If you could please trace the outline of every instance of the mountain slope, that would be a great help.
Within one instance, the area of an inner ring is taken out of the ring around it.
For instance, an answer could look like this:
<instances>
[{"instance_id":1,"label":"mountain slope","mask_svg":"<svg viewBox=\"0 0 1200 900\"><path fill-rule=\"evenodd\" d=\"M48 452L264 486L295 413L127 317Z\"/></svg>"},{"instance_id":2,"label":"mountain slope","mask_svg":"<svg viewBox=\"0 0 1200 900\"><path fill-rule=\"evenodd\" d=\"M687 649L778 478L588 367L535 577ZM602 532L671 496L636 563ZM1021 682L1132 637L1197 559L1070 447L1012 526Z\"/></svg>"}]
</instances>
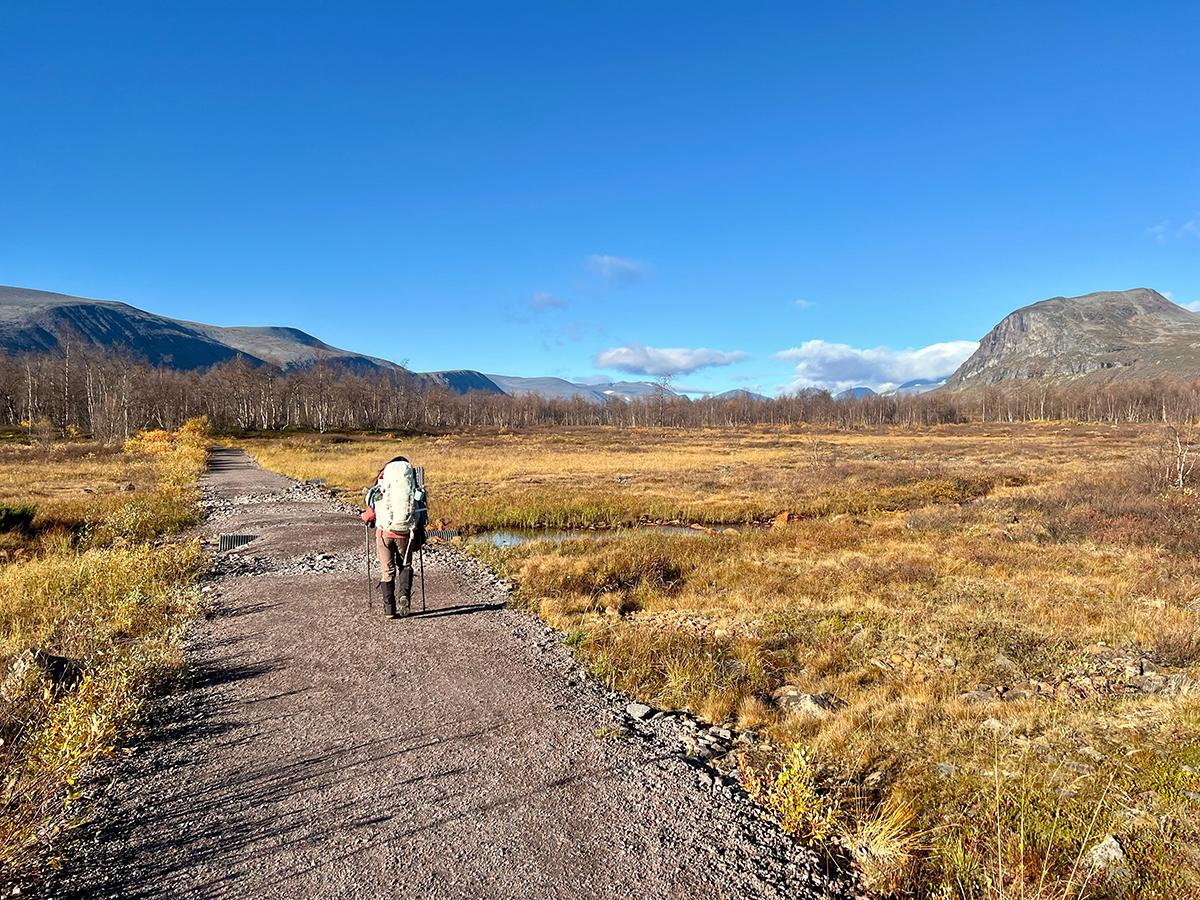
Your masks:
<instances>
[{"instance_id":1,"label":"mountain slope","mask_svg":"<svg viewBox=\"0 0 1200 900\"><path fill-rule=\"evenodd\" d=\"M234 359L239 351L191 328L186 324L149 313L123 303L93 300L37 290L0 286L0 347L10 353L51 351L57 349L65 334L75 341L110 348L122 347L157 364L165 364L184 369L204 367Z\"/></svg>"},{"instance_id":2,"label":"mountain slope","mask_svg":"<svg viewBox=\"0 0 1200 900\"><path fill-rule=\"evenodd\" d=\"M241 355L254 364L268 363L283 369L307 366L320 360L360 369L401 368L390 362L336 348L298 329L278 327L222 327L167 318L119 302L91 299L31 289L0 286L0 348L10 353L54 351L68 335L76 342L112 349L123 348L153 364L189 370L229 361Z\"/></svg>"},{"instance_id":3,"label":"mountain slope","mask_svg":"<svg viewBox=\"0 0 1200 900\"><path fill-rule=\"evenodd\" d=\"M533 378L488 374L487 377L496 384L506 393L519 396L533 393L537 393L546 398L569 400L578 395L591 402L604 402L609 399L605 394L591 386L579 384L555 377L545 377Z\"/></svg>"},{"instance_id":4,"label":"mountain slope","mask_svg":"<svg viewBox=\"0 0 1200 900\"><path fill-rule=\"evenodd\" d=\"M1120 292L1099 292L1072 298L1056 297L1018 309L1003 319L981 341L979 349L955 371L945 389L954 391L1028 379L1080 380L1091 383L1150 378L1162 375L1189 378L1200 377L1200 315L1181 308L1153 290L1142 288Z\"/></svg>"},{"instance_id":5,"label":"mountain slope","mask_svg":"<svg viewBox=\"0 0 1200 900\"><path fill-rule=\"evenodd\" d=\"M54 352L68 339L74 346L91 345L111 350L124 349L152 364L187 370L205 368L241 357L255 365L270 365L286 371L322 363L343 366L360 374L388 370L413 376L419 385L438 385L459 394L475 391L517 395L538 392L544 396L568 399L578 395L595 402L653 394L657 386L648 382L624 382L584 385L557 378L523 378L512 376L489 376L467 369L415 374L395 363L334 347L299 329L288 327L225 327L167 318L116 301L96 300L25 288L0 286L0 353Z\"/></svg>"}]
</instances>

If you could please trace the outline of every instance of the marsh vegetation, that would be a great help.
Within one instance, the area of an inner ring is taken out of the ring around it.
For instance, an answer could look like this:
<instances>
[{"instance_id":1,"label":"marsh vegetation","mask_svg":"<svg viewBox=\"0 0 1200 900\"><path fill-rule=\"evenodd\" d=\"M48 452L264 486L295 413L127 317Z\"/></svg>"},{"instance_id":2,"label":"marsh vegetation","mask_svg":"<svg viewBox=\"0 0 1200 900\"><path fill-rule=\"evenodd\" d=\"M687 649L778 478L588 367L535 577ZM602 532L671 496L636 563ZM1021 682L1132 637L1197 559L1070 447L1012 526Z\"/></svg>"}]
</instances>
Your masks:
<instances>
[{"instance_id":1,"label":"marsh vegetation","mask_svg":"<svg viewBox=\"0 0 1200 900\"><path fill-rule=\"evenodd\" d=\"M25 442L19 434L0 446L0 600L0 779L0 878L24 875L33 864L53 863L54 841L86 815L88 806L79 777L91 762L119 751L120 743L138 723L147 700L178 672L183 663L182 635L200 607L195 581L204 564L199 543L177 535L200 518L198 478L204 467L209 439L205 421L195 419L171 434L162 431L142 433L123 445L106 446L89 440Z\"/></svg>"},{"instance_id":2,"label":"marsh vegetation","mask_svg":"<svg viewBox=\"0 0 1200 900\"><path fill-rule=\"evenodd\" d=\"M1178 474L1172 433L1161 426L1037 423L843 431L790 428L691 431L588 429L503 433L495 430L398 441L382 437L316 436L244 441L264 466L357 492L397 447L429 471L433 517L466 531L513 527L602 529L648 523L708 526L700 536L625 529L619 539L472 545L472 551L517 584L516 600L562 630L598 677L648 703L757 731L761 741L738 762L740 779L797 835L837 843L878 888L916 897L1095 896L1119 888L1131 897L1200 896L1200 711L1194 691L1200 658L1200 498ZM1123 857L1104 870L1087 853L1111 834ZM828 709L789 703L796 696L833 698ZM722 525L772 523L727 534Z\"/></svg>"}]
</instances>

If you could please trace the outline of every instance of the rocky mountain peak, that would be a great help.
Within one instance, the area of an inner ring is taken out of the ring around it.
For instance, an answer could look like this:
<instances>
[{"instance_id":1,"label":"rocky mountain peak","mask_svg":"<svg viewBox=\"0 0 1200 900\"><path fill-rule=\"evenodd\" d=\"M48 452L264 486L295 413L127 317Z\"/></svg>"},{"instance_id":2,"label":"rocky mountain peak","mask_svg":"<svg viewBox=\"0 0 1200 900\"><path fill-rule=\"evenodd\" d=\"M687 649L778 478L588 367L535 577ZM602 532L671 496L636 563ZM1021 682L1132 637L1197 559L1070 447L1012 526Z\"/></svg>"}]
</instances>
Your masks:
<instances>
[{"instance_id":1,"label":"rocky mountain peak","mask_svg":"<svg viewBox=\"0 0 1200 900\"><path fill-rule=\"evenodd\" d=\"M1055 297L1023 307L1006 316L981 340L979 349L954 373L947 385L948 390L961 390L1015 380L1039 378L1070 379L1082 378L1090 382L1147 378L1161 375L1200 377L1200 316L1175 304L1154 290L1138 288L1119 292L1098 292L1072 298Z\"/></svg>"}]
</instances>

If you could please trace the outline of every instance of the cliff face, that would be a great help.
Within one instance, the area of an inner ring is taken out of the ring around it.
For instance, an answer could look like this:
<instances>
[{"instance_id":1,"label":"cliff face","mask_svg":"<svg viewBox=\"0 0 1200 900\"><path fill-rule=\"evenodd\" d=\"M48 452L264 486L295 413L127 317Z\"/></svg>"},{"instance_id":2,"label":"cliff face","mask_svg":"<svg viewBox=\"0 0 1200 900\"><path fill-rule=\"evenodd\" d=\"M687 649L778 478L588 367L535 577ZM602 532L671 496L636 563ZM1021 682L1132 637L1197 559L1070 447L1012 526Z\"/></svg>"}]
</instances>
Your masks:
<instances>
[{"instance_id":1,"label":"cliff face","mask_svg":"<svg viewBox=\"0 0 1200 900\"><path fill-rule=\"evenodd\" d=\"M1089 383L1150 378L1161 375L1200 379L1200 315L1181 308L1153 290L1140 288L1122 292L1100 292L1073 298L1056 297L1018 309L1006 317L982 339L978 350L958 368L945 387L953 391L1027 379L1082 380Z\"/></svg>"}]
</instances>

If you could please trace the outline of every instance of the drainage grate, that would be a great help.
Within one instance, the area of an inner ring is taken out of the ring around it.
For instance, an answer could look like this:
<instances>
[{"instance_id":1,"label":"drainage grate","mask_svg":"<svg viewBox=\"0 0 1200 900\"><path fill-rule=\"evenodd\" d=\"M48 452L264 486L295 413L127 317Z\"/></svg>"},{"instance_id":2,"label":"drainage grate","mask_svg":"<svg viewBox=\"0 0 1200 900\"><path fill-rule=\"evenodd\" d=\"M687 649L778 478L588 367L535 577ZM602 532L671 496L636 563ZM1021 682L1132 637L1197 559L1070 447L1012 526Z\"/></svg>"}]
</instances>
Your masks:
<instances>
[{"instance_id":1,"label":"drainage grate","mask_svg":"<svg viewBox=\"0 0 1200 900\"><path fill-rule=\"evenodd\" d=\"M258 535L240 534L220 534L218 550L222 552L237 548L245 545L256 539Z\"/></svg>"}]
</instances>

